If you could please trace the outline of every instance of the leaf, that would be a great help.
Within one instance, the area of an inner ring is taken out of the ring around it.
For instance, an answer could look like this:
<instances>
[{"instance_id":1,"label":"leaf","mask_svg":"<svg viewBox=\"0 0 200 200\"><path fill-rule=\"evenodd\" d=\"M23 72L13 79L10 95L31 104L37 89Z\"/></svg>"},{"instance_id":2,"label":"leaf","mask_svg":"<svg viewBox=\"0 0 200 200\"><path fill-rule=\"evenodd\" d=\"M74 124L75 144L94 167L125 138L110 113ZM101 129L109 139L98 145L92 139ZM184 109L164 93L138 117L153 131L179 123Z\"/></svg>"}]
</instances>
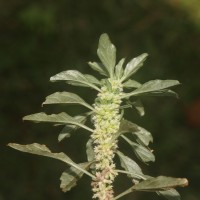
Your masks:
<instances>
[{"instance_id":1,"label":"leaf","mask_svg":"<svg viewBox=\"0 0 200 200\"><path fill-rule=\"evenodd\" d=\"M136 135L138 141L142 142L145 146L148 146L149 142L153 142L153 138L150 132L145 129L141 127L136 124L124 119L122 119L120 123L120 126L117 137L118 136L124 133L128 133L129 132L135 135Z\"/></svg>"},{"instance_id":2,"label":"leaf","mask_svg":"<svg viewBox=\"0 0 200 200\"><path fill-rule=\"evenodd\" d=\"M153 162L155 161L155 157L153 153L150 150L143 146L134 142L133 142L123 135L120 137L123 137L126 141L132 148L134 152L139 159L145 163L148 162L152 161Z\"/></svg>"},{"instance_id":3,"label":"leaf","mask_svg":"<svg viewBox=\"0 0 200 200\"><path fill-rule=\"evenodd\" d=\"M138 101L132 102L132 104L138 112L140 116L144 116L145 113L143 105L141 101L140 100L136 100Z\"/></svg>"},{"instance_id":4,"label":"leaf","mask_svg":"<svg viewBox=\"0 0 200 200\"><path fill-rule=\"evenodd\" d=\"M73 167L68 168L70 169L65 170L62 174L60 178L61 182L60 187L64 193L65 192L66 192L70 190L75 186L76 186L76 182L82 177L84 173L81 171ZM91 163L89 162L84 163L78 164L79 167L85 170L88 170Z\"/></svg>"},{"instance_id":5,"label":"leaf","mask_svg":"<svg viewBox=\"0 0 200 200\"><path fill-rule=\"evenodd\" d=\"M59 153L53 153L44 145L43 145L36 143L26 145L22 145L13 143L9 143L8 146L17 150L24 152L38 155L48 157L50 157L64 162L71 166L72 166L86 174L90 176L90 177L94 177L90 173L85 170L81 168L75 163L65 154L63 152Z\"/></svg>"},{"instance_id":6,"label":"leaf","mask_svg":"<svg viewBox=\"0 0 200 200\"><path fill-rule=\"evenodd\" d=\"M137 57L132 59L126 66L125 71L124 69L124 74L122 78L122 81L126 80L128 78L138 71L143 65L143 63L146 59L148 55L149 54L145 53Z\"/></svg>"},{"instance_id":7,"label":"leaf","mask_svg":"<svg viewBox=\"0 0 200 200\"><path fill-rule=\"evenodd\" d=\"M171 190L161 191L160 191L155 192L159 195L164 197L169 200L181 200L180 194L174 189L169 189Z\"/></svg>"},{"instance_id":8,"label":"leaf","mask_svg":"<svg viewBox=\"0 0 200 200\"><path fill-rule=\"evenodd\" d=\"M178 82L180 81L174 80L152 80L150 81L149 81L145 83L140 87L133 91L133 92L125 94L124 97L137 96L142 94L143 95L147 93L150 93L159 91L173 86L181 84Z\"/></svg>"},{"instance_id":9,"label":"leaf","mask_svg":"<svg viewBox=\"0 0 200 200\"><path fill-rule=\"evenodd\" d=\"M92 144L92 139L89 139L86 145L86 148L87 160L90 162L94 161L95 157L95 155Z\"/></svg>"},{"instance_id":10,"label":"leaf","mask_svg":"<svg viewBox=\"0 0 200 200\"><path fill-rule=\"evenodd\" d=\"M45 146L47 145L43 145L36 143L26 145L22 145L13 143L10 143L7 145L17 150L28 153L44 156L54 158L65 162L66 163L72 163L73 161L66 155L62 152L60 153L53 153L49 150L50 149Z\"/></svg>"},{"instance_id":11,"label":"leaf","mask_svg":"<svg viewBox=\"0 0 200 200\"><path fill-rule=\"evenodd\" d=\"M106 70L105 69L104 65L100 63L94 62L88 62L89 65L92 69L97 71L102 75L108 76L108 74Z\"/></svg>"},{"instance_id":12,"label":"leaf","mask_svg":"<svg viewBox=\"0 0 200 200\"><path fill-rule=\"evenodd\" d=\"M178 98L178 94L177 93L173 91L168 89L164 89L164 90L157 91L145 94L147 95L145 96L169 96L173 97Z\"/></svg>"},{"instance_id":13,"label":"leaf","mask_svg":"<svg viewBox=\"0 0 200 200\"><path fill-rule=\"evenodd\" d=\"M99 58L102 62L105 67L109 73L111 77L113 76L114 68L116 61L116 49L114 45L111 42L108 35L105 33L100 36L99 43L98 47L97 54Z\"/></svg>"},{"instance_id":14,"label":"leaf","mask_svg":"<svg viewBox=\"0 0 200 200\"><path fill-rule=\"evenodd\" d=\"M134 80L130 79L129 80L123 83L123 87L128 88L137 88L142 87L140 86L143 85L138 82Z\"/></svg>"},{"instance_id":15,"label":"leaf","mask_svg":"<svg viewBox=\"0 0 200 200\"><path fill-rule=\"evenodd\" d=\"M128 174L129 177L139 179L137 178L141 179L140 176L143 175L142 171L138 164L130 158L124 155L122 152L118 151L117 154L119 157L121 165L125 170L131 173L132 174Z\"/></svg>"},{"instance_id":16,"label":"leaf","mask_svg":"<svg viewBox=\"0 0 200 200\"><path fill-rule=\"evenodd\" d=\"M58 138L58 140L59 142L66 138L70 137L71 136L71 132L76 130L80 127L76 125L66 125L62 130L59 135ZM76 116L74 117L79 123L84 124L85 124L87 117L85 116Z\"/></svg>"},{"instance_id":17,"label":"leaf","mask_svg":"<svg viewBox=\"0 0 200 200\"><path fill-rule=\"evenodd\" d=\"M89 74L85 74L85 76L89 82L94 84L100 86L101 84L99 80L93 76Z\"/></svg>"},{"instance_id":18,"label":"leaf","mask_svg":"<svg viewBox=\"0 0 200 200\"><path fill-rule=\"evenodd\" d=\"M141 182L137 184L132 187L133 190L148 191L152 191L165 190L176 187L181 186L179 187L184 187L188 185L188 183L187 179L183 178L177 178L161 176L159 176L155 178L150 178L146 180L142 181Z\"/></svg>"},{"instance_id":19,"label":"leaf","mask_svg":"<svg viewBox=\"0 0 200 200\"><path fill-rule=\"evenodd\" d=\"M48 96L47 95L45 102L42 104L79 104L84 106L92 110L94 110L94 108L92 107L87 103L80 97L76 94L68 92L57 92L52 94Z\"/></svg>"},{"instance_id":20,"label":"leaf","mask_svg":"<svg viewBox=\"0 0 200 200\"><path fill-rule=\"evenodd\" d=\"M95 78L93 76L93 80L91 82L91 74L89 79L88 75L85 75L76 70L66 70L68 71L64 71L59 73L54 76L53 75L50 79L50 81L59 81L63 80L66 81L70 84L78 86L90 87L97 90L98 91L100 91L100 89L94 84L94 79L95 79L98 81L95 81L95 82L99 81Z\"/></svg>"},{"instance_id":21,"label":"leaf","mask_svg":"<svg viewBox=\"0 0 200 200\"><path fill-rule=\"evenodd\" d=\"M119 62L115 67L115 75L117 79L121 79L121 77L122 77L124 72L123 67L123 63L124 65L125 58L122 58Z\"/></svg>"},{"instance_id":22,"label":"leaf","mask_svg":"<svg viewBox=\"0 0 200 200\"><path fill-rule=\"evenodd\" d=\"M28 120L36 122L51 122L61 124L71 124L76 125L90 131L91 132L93 132L93 130L83 124L79 122L76 118L72 117L66 113L63 112L58 114L54 114L48 115L46 113L40 112L42 113L38 113L30 115L24 117L23 120Z\"/></svg>"},{"instance_id":23,"label":"leaf","mask_svg":"<svg viewBox=\"0 0 200 200\"><path fill-rule=\"evenodd\" d=\"M68 132L64 133L60 133L58 137L58 141L60 142L65 139L70 137L72 135Z\"/></svg>"}]
</instances>

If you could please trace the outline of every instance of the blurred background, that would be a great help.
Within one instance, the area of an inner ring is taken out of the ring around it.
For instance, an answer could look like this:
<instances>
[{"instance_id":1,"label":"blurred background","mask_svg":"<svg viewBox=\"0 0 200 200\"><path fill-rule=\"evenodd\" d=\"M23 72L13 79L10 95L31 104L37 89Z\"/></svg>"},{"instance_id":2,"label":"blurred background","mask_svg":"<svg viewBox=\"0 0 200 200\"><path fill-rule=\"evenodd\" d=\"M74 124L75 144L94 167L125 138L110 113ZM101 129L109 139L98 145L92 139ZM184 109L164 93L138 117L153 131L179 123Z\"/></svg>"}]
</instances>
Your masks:
<instances>
[{"instance_id":1,"label":"blurred background","mask_svg":"<svg viewBox=\"0 0 200 200\"><path fill-rule=\"evenodd\" d=\"M153 79L178 79L183 84L175 88L181 98L175 99L168 97L148 97L143 100L146 112L145 117L141 117L132 109L127 114L127 118L144 127L154 135L154 142L151 146L154 150L156 157L156 162L147 166L141 163L144 173L154 176L162 175L180 177L187 177L190 183L188 188L178 188L183 200L198 200L200 196L199 188L200 170L200 88L200 0L194 0L122 0L106 0L98 1L64 0L52 1L46 0L24 1L22 0L0 1L0 89L1 93L0 104L0 200L64 200L91 199L90 182L86 176L78 182L78 186L67 193L62 193L59 187L61 174L67 166L58 161L19 152L7 147L6 143L13 142L26 144L35 142L45 144L54 152L65 151L76 163L86 161L85 144L88 139L88 133L80 129L70 138L60 143L56 142L61 127L54 127L50 124L35 124L21 121L23 116L42 111L49 113L64 111L72 115L79 114L85 111L82 107L72 106L40 106L47 95L57 91L72 91L80 95L87 101L92 103L96 93L89 89L69 86L64 83L50 83L49 78L59 72L70 69L76 69L84 73L93 73L87 64L88 61L97 61L96 50L100 34L107 32L117 48L117 59L124 57L128 60L146 51L150 55L144 66L134 77L137 81L144 82ZM152 193L134 193L123 197L127 200L132 199L138 200L147 199L163 199ZM131 184L125 178L116 180L116 193L120 192ZM131 150L122 143L119 144L127 155L132 155Z\"/></svg>"}]
</instances>

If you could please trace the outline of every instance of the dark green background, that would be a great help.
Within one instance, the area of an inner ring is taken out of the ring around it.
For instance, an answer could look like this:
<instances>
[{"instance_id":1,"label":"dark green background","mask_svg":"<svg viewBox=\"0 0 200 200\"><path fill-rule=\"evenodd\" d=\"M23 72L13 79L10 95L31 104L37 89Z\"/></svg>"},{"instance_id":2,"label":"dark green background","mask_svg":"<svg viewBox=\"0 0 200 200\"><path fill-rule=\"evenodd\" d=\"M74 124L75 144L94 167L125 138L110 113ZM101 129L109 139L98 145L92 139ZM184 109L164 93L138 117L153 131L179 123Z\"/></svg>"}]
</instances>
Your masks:
<instances>
[{"instance_id":1,"label":"dark green background","mask_svg":"<svg viewBox=\"0 0 200 200\"><path fill-rule=\"evenodd\" d=\"M164 97L150 97L143 100L146 110L146 115L141 118L132 110L127 113L127 118L139 124L153 133L155 143L150 146L154 149L157 161L149 166L141 165L146 173L153 176L162 175L181 177L187 177L190 183L189 187L179 189L183 200L198 200L200 196L199 190L200 170L200 91L199 86L200 66L200 0L153 0L106 0L96 1L60 0L56 1L44 0L36 1L11 0L0 2L0 126L0 200L38 200L91 199L90 184L89 180L86 176L80 181L77 187L65 194L59 190L59 177L66 166L61 162L22 153L6 147L7 142L15 142L24 144L36 142L46 144L55 152L64 151L76 162L86 161L85 146L89 134L81 129L68 140L58 143L57 138L60 128L54 127L50 124L34 124L22 121L22 117L29 114L44 111L51 113L65 111L72 115L86 111L77 106L61 107L52 106L41 108L41 104L46 96L56 91L73 91L89 102L93 102L96 93L89 89L68 86L63 83L49 83L49 77L64 70L73 69L79 70L83 73L92 73L92 70L88 67L87 62L97 60L96 52L98 40L101 33L107 32L118 50L118 58L125 57L129 59L142 53L146 52L150 55L143 68L136 74L135 79L142 82L152 79L177 79L183 84L175 89L180 94L180 99L175 99ZM147 194L135 193L123 198L128 200L159 199L154 193ZM125 179L117 179L116 187L117 193L128 187L129 182ZM130 149L120 142L120 146L125 148L124 152L131 155Z\"/></svg>"}]
</instances>

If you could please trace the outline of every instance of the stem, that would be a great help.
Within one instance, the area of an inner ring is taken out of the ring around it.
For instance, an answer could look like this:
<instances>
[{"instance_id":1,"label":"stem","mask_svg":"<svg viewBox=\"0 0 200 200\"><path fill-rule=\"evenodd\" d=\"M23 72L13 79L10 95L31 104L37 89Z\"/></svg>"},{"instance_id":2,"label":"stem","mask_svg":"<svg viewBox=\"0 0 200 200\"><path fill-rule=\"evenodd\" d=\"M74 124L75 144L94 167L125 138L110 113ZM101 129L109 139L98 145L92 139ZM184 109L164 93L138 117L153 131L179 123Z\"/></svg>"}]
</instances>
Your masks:
<instances>
[{"instance_id":1,"label":"stem","mask_svg":"<svg viewBox=\"0 0 200 200\"><path fill-rule=\"evenodd\" d=\"M132 187L128 189L116 196L113 200L116 200L132 192L133 192L133 191Z\"/></svg>"}]
</instances>

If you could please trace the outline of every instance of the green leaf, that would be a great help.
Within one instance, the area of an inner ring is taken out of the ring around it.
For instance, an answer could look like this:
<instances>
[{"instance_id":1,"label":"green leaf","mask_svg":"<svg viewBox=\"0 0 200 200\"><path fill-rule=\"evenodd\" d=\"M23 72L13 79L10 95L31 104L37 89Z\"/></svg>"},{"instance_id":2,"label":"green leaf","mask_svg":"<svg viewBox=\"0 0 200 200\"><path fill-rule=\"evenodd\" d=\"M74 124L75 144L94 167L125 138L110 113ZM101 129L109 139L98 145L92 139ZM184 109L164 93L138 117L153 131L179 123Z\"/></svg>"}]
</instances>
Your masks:
<instances>
[{"instance_id":1,"label":"green leaf","mask_svg":"<svg viewBox=\"0 0 200 200\"><path fill-rule=\"evenodd\" d=\"M42 156L49 157L62 161L69 165L74 167L79 170L93 178L93 175L88 172L85 170L81 168L75 163L65 154L63 152L59 153L53 153L44 145L43 145L36 143L26 145L22 145L13 143L9 143L8 146L17 150L24 152L38 155Z\"/></svg>"},{"instance_id":2,"label":"green leaf","mask_svg":"<svg viewBox=\"0 0 200 200\"><path fill-rule=\"evenodd\" d=\"M103 64L95 62L88 62L89 65L92 69L97 71L102 75L108 76L108 74Z\"/></svg>"},{"instance_id":3,"label":"green leaf","mask_svg":"<svg viewBox=\"0 0 200 200\"><path fill-rule=\"evenodd\" d=\"M164 197L169 200L181 200L180 194L174 189L171 189L169 190L156 192L157 194Z\"/></svg>"},{"instance_id":4,"label":"green leaf","mask_svg":"<svg viewBox=\"0 0 200 200\"><path fill-rule=\"evenodd\" d=\"M119 62L115 67L115 75L117 79L121 79L121 77L122 77L124 72L123 67L123 63L124 65L125 58L122 58Z\"/></svg>"},{"instance_id":5,"label":"green leaf","mask_svg":"<svg viewBox=\"0 0 200 200\"><path fill-rule=\"evenodd\" d=\"M117 154L119 157L122 168L123 168L127 171L131 173L127 175L132 178L141 179L141 175L143 175L142 171L138 164L135 161L128 157L123 154L122 152L118 151Z\"/></svg>"},{"instance_id":6,"label":"green leaf","mask_svg":"<svg viewBox=\"0 0 200 200\"><path fill-rule=\"evenodd\" d=\"M71 132L76 130L81 127L77 126L78 125L66 125L62 130L59 135L58 138L58 140L59 142L66 138L70 137L71 136ZM73 117L80 123L83 124L85 124L87 117L88 116L77 116Z\"/></svg>"},{"instance_id":7,"label":"green leaf","mask_svg":"<svg viewBox=\"0 0 200 200\"><path fill-rule=\"evenodd\" d=\"M108 35L105 33L100 36L98 48L97 53L99 58L102 62L105 67L109 73L111 77L113 77L114 69L116 61L116 49L114 45L111 42Z\"/></svg>"},{"instance_id":8,"label":"green leaf","mask_svg":"<svg viewBox=\"0 0 200 200\"><path fill-rule=\"evenodd\" d=\"M140 87L133 91L133 92L125 94L124 97L126 98L132 96L137 96L142 94L143 95L149 93L155 92L166 89L167 88L177 85L181 84L178 82L180 81L174 80L153 80L149 81L145 83Z\"/></svg>"},{"instance_id":9,"label":"green leaf","mask_svg":"<svg viewBox=\"0 0 200 200\"><path fill-rule=\"evenodd\" d=\"M146 180L142 181L141 182L137 184L132 187L132 190L147 191L152 191L165 190L176 187L181 186L179 187L184 187L188 185L188 183L187 179L183 178L177 178L161 176L159 176L155 178L150 178Z\"/></svg>"},{"instance_id":10,"label":"green leaf","mask_svg":"<svg viewBox=\"0 0 200 200\"><path fill-rule=\"evenodd\" d=\"M145 96L168 96L178 98L178 94L177 93L173 91L168 89L164 89L164 90L157 91L145 94L147 95Z\"/></svg>"},{"instance_id":11,"label":"green leaf","mask_svg":"<svg viewBox=\"0 0 200 200\"><path fill-rule=\"evenodd\" d=\"M91 78L92 76L85 75L76 70L69 70L56 74L56 75L51 77L50 80L51 81L62 81L62 80L66 81L70 84L78 86L90 87L97 90L97 91L101 91L100 90L94 83L94 82L97 83L98 81L95 77Z\"/></svg>"},{"instance_id":12,"label":"green leaf","mask_svg":"<svg viewBox=\"0 0 200 200\"><path fill-rule=\"evenodd\" d=\"M84 76L86 77L89 82L94 84L100 86L101 84L99 80L93 76L89 74L85 74Z\"/></svg>"},{"instance_id":13,"label":"green leaf","mask_svg":"<svg viewBox=\"0 0 200 200\"><path fill-rule=\"evenodd\" d=\"M79 122L76 118L72 117L66 113L63 112L58 114L54 114L48 115L46 113L40 112L42 113L38 113L30 115L24 117L23 120L28 120L36 122L51 122L59 124L69 124L76 125L90 131L91 132L93 132L93 130L83 124Z\"/></svg>"},{"instance_id":14,"label":"green leaf","mask_svg":"<svg viewBox=\"0 0 200 200\"><path fill-rule=\"evenodd\" d=\"M131 103L135 108L138 112L140 116L144 116L145 113L143 105L141 101L139 100L136 101Z\"/></svg>"},{"instance_id":15,"label":"green leaf","mask_svg":"<svg viewBox=\"0 0 200 200\"><path fill-rule=\"evenodd\" d=\"M127 79L139 70L143 65L143 63L146 59L148 55L149 54L145 53L137 57L132 59L126 66L125 71L124 69L124 74L122 78L122 82L123 81Z\"/></svg>"},{"instance_id":16,"label":"green leaf","mask_svg":"<svg viewBox=\"0 0 200 200\"><path fill-rule=\"evenodd\" d=\"M81 171L73 167L70 167L70 168L63 172L60 178L61 182L60 187L64 193L65 192L66 192L70 190L75 186L76 186L76 182L82 177L84 173ZM84 163L78 164L79 167L85 170L88 170L91 163L89 162Z\"/></svg>"},{"instance_id":17,"label":"green leaf","mask_svg":"<svg viewBox=\"0 0 200 200\"><path fill-rule=\"evenodd\" d=\"M70 132L61 133L63 132L61 132L58 137L58 141L60 142L65 139L70 137L71 136Z\"/></svg>"},{"instance_id":18,"label":"green leaf","mask_svg":"<svg viewBox=\"0 0 200 200\"><path fill-rule=\"evenodd\" d=\"M89 162L93 162L95 158L95 154L93 149L92 140L93 139L89 139L86 145L86 149L87 159Z\"/></svg>"},{"instance_id":19,"label":"green leaf","mask_svg":"<svg viewBox=\"0 0 200 200\"><path fill-rule=\"evenodd\" d=\"M146 146L150 145L149 144L149 142L153 142L153 138L150 132L145 129L141 127L136 124L124 119L122 119L120 123L120 127L119 129L118 136L124 133L131 133L137 137L137 141L140 143L144 144Z\"/></svg>"},{"instance_id":20,"label":"green leaf","mask_svg":"<svg viewBox=\"0 0 200 200\"><path fill-rule=\"evenodd\" d=\"M84 106L92 110L94 110L94 108L92 107L87 103L80 97L77 95L73 93L67 92L57 92L52 94L48 96L47 95L45 102L42 104L79 104Z\"/></svg>"},{"instance_id":21,"label":"green leaf","mask_svg":"<svg viewBox=\"0 0 200 200\"><path fill-rule=\"evenodd\" d=\"M134 80L130 79L129 80L123 83L123 87L128 88L137 88L142 87L140 86L143 85L138 82Z\"/></svg>"},{"instance_id":22,"label":"green leaf","mask_svg":"<svg viewBox=\"0 0 200 200\"><path fill-rule=\"evenodd\" d=\"M153 162L155 161L155 157L153 153L150 150L143 146L134 142L133 142L123 135L120 136L123 137L126 142L131 146L134 152L139 159L145 163L152 161Z\"/></svg>"}]
</instances>

